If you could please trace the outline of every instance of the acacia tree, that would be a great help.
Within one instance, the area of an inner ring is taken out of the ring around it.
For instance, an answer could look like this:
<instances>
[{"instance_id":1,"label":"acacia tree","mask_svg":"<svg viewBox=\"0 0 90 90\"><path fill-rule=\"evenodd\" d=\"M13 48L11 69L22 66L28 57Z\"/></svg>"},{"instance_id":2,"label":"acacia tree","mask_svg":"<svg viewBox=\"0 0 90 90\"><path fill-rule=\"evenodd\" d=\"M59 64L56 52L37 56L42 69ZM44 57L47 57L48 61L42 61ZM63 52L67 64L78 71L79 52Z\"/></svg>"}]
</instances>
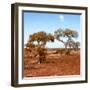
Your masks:
<instances>
[{"instance_id":1,"label":"acacia tree","mask_svg":"<svg viewBox=\"0 0 90 90\"><path fill-rule=\"evenodd\" d=\"M39 56L39 63L40 63L45 60L46 51L45 48L46 43L50 41L53 42L54 42L54 36L53 35L49 33L49 34L45 32L41 31L42 32L38 32L33 34L29 36L29 42L35 45L34 41L35 42L37 42L37 49Z\"/></svg>"},{"instance_id":2,"label":"acacia tree","mask_svg":"<svg viewBox=\"0 0 90 90\"><path fill-rule=\"evenodd\" d=\"M74 30L67 28L63 31L64 36L68 38L68 40L72 40L72 38L77 38L78 36L78 32Z\"/></svg>"},{"instance_id":3,"label":"acacia tree","mask_svg":"<svg viewBox=\"0 0 90 90\"><path fill-rule=\"evenodd\" d=\"M65 43L66 47L73 48L74 48L75 44L75 41L71 40L67 40Z\"/></svg>"},{"instance_id":4,"label":"acacia tree","mask_svg":"<svg viewBox=\"0 0 90 90\"><path fill-rule=\"evenodd\" d=\"M55 33L55 37L56 39L64 44L66 52L68 50L67 47L71 48L72 47L74 46L75 41L73 41L73 38L77 38L78 36L78 32L74 30L67 28L64 30L60 28L61 29L56 30ZM64 38L64 39L63 40L63 38Z\"/></svg>"},{"instance_id":5,"label":"acacia tree","mask_svg":"<svg viewBox=\"0 0 90 90\"><path fill-rule=\"evenodd\" d=\"M45 43L50 41L54 42L54 36L51 34L49 33L48 35L46 32L40 31L42 32L38 32L33 34L29 36L29 42L35 42L36 41L37 42L39 46L45 46L47 44Z\"/></svg>"},{"instance_id":6,"label":"acacia tree","mask_svg":"<svg viewBox=\"0 0 90 90\"><path fill-rule=\"evenodd\" d=\"M80 42L78 40L77 43L76 41L74 45L75 49L75 50L79 50L78 49L80 45Z\"/></svg>"}]
</instances>

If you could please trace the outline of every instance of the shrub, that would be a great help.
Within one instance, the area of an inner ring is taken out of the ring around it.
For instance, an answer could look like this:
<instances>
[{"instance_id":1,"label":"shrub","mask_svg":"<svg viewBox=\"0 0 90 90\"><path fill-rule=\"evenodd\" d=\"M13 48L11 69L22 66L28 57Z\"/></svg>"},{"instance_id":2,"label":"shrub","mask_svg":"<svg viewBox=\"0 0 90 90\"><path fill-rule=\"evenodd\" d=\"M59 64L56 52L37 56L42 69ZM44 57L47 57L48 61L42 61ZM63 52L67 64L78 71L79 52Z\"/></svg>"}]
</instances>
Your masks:
<instances>
[{"instance_id":1,"label":"shrub","mask_svg":"<svg viewBox=\"0 0 90 90\"><path fill-rule=\"evenodd\" d=\"M57 48L57 53L61 54L65 54L65 49L63 48L59 48L58 50Z\"/></svg>"},{"instance_id":2,"label":"shrub","mask_svg":"<svg viewBox=\"0 0 90 90\"><path fill-rule=\"evenodd\" d=\"M39 46L37 49L37 51L39 55L39 62L41 63L45 61L46 61L46 49L42 47Z\"/></svg>"}]
</instances>

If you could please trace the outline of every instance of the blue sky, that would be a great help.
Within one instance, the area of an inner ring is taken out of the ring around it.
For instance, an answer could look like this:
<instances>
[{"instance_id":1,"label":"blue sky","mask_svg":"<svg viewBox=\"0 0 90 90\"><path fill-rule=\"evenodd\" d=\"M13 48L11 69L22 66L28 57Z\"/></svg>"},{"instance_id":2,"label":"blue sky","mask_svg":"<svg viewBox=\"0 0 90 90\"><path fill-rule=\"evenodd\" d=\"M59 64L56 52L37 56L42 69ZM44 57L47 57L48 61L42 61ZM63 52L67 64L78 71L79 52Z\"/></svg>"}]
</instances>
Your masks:
<instances>
[{"instance_id":1,"label":"blue sky","mask_svg":"<svg viewBox=\"0 0 90 90\"><path fill-rule=\"evenodd\" d=\"M73 29L77 31L78 31L79 35L79 36L76 40L76 41L80 41L81 43L81 37L80 22L80 15L78 14L66 14L58 13L60 14L54 13L45 13L41 12L43 13L37 12L24 12L24 44L26 44L29 38L29 35L39 31L45 31L45 32L54 34L54 31L60 28L64 28L62 29L69 28ZM46 45L46 47L51 48L56 48L63 47L63 44L60 42L56 40L55 41L54 43L50 42L49 41Z\"/></svg>"}]
</instances>

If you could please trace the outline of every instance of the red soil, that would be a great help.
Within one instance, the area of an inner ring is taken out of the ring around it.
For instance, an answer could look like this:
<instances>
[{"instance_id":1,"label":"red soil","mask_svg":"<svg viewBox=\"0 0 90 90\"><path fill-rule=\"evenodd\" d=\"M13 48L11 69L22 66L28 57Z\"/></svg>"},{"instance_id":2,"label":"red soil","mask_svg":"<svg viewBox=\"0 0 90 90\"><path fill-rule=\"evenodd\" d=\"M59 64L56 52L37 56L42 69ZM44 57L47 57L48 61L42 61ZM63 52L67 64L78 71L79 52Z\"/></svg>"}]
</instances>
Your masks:
<instances>
[{"instance_id":1,"label":"red soil","mask_svg":"<svg viewBox=\"0 0 90 90\"><path fill-rule=\"evenodd\" d=\"M46 76L54 76L69 75L79 75L80 73L80 54L75 54L73 55L64 55L56 56L58 55L54 56L56 55L53 56L55 57L49 56L46 57L46 61L40 64L35 63L31 64L30 64L27 62L25 61L30 60L30 58L26 58L24 59L24 63L26 63L24 66L24 77L31 77Z\"/></svg>"}]
</instances>

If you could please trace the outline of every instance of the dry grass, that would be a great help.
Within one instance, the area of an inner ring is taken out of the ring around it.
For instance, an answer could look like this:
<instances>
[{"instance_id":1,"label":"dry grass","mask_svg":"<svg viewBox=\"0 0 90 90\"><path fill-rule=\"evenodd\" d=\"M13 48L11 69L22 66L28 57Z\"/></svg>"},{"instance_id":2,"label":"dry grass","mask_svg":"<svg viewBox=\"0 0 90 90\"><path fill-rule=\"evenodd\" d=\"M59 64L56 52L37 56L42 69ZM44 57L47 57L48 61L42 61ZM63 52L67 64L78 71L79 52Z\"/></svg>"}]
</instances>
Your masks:
<instances>
[{"instance_id":1,"label":"dry grass","mask_svg":"<svg viewBox=\"0 0 90 90\"><path fill-rule=\"evenodd\" d=\"M78 50L78 53L73 54L71 55L67 55L53 54L48 54L46 57L46 59L43 63L39 64L37 62L31 63L29 62L34 60L32 59L35 59L35 56L34 58L26 57L24 59L24 76L27 77L31 77L46 76L54 76L69 75L79 75L80 73L80 55Z\"/></svg>"}]
</instances>

